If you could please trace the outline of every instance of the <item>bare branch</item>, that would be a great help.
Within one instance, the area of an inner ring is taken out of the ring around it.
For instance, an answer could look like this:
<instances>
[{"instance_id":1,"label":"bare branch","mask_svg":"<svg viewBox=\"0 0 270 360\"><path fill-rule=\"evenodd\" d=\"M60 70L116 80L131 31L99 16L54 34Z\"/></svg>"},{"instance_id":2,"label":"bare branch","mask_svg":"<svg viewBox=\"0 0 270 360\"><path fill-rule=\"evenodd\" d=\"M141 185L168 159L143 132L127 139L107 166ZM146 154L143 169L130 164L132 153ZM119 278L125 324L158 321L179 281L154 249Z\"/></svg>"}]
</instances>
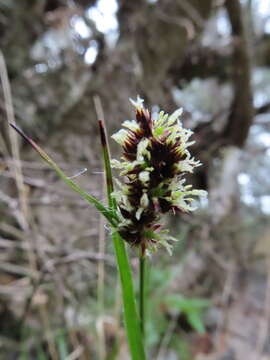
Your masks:
<instances>
[{"instance_id":1,"label":"bare branch","mask_svg":"<svg viewBox=\"0 0 270 360\"><path fill-rule=\"evenodd\" d=\"M250 63L250 57L248 49L247 37L243 20L242 8L239 0L226 0L225 5L231 25L233 40L232 71L232 77L234 92L234 99L231 108L231 112L229 116L228 122L224 132L225 137L228 141L228 143L239 147L243 147L247 138L249 130L253 120L254 114L252 92L251 86Z\"/></svg>"}]
</instances>

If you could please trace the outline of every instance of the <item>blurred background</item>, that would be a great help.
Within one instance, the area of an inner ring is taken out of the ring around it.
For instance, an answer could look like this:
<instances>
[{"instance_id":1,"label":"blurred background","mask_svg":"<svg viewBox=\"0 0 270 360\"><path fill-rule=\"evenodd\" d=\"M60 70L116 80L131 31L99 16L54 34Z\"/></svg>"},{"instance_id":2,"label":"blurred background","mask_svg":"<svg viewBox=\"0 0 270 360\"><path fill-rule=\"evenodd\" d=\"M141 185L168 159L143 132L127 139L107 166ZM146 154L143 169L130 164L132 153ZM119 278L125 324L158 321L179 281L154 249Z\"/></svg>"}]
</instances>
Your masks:
<instances>
[{"instance_id":1,"label":"blurred background","mask_svg":"<svg viewBox=\"0 0 270 360\"><path fill-rule=\"evenodd\" d=\"M164 109L167 113L183 106L183 124L194 130L192 154L203 163L190 180L198 188L207 189L209 198L198 204L198 209L194 214L171 217L167 219L173 234L178 239L171 257L163 251L151 258L148 293L149 301L146 341L150 359L189 360L257 360L270 358L270 181L270 2L266 0L69 0L0 0L0 228L0 359L43 360L129 359L122 319L122 306L113 251L107 226L92 207L67 188L30 147L9 129L8 122L14 121L39 143L65 171L71 177L85 168L89 170L76 178L76 182L93 195L105 201L103 176L96 113L93 98L98 96L102 103L109 134L115 132L123 121L135 117L128 99L140 95L154 112ZM119 148L111 141L111 150L114 157L119 156ZM138 266L135 254L132 263L136 276Z\"/></svg>"}]
</instances>

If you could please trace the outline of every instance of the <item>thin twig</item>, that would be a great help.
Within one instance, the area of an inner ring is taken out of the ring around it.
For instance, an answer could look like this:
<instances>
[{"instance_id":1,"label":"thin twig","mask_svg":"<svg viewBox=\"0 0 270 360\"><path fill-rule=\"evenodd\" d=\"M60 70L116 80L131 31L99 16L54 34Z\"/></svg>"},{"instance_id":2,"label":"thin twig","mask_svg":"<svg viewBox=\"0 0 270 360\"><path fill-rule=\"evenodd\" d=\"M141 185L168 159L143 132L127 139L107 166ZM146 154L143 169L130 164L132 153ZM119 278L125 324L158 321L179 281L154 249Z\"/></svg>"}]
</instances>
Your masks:
<instances>
[{"instance_id":1,"label":"thin twig","mask_svg":"<svg viewBox=\"0 0 270 360\"><path fill-rule=\"evenodd\" d=\"M53 335L51 327L47 309L46 304L41 304L40 308L40 312L42 320L44 327L45 332L45 336L48 346L49 354L52 360L57 360L59 359L58 354L53 336L51 335Z\"/></svg>"},{"instance_id":2,"label":"thin twig","mask_svg":"<svg viewBox=\"0 0 270 360\"><path fill-rule=\"evenodd\" d=\"M12 155L14 160L16 160L12 166L13 171L16 184L18 192L20 207L22 214L22 221L21 225L23 229L28 229L29 226L28 221L28 208L26 191L25 190L20 159L18 140L15 134L9 126L7 126L8 130L8 134L10 142ZM0 76L2 84L6 110L7 119L9 123L15 124L15 119L10 85L8 77L6 65L4 57L0 49Z\"/></svg>"},{"instance_id":3,"label":"thin twig","mask_svg":"<svg viewBox=\"0 0 270 360\"><path fill-rule=\"evenodd\" d=\"M78 348L82 350L81 351L79 355L80 356L80 360L88 360L85 353L85 349L83 345L80 344L81 341L78 339L78 335L75 328L70 328L68 332L71 344L75 350L68 356L73 356L77 354ZM66 358L65 360L67 360Z\"/></svg>"},{"instance_id":4,"label":"thin twig","mask_svg":"<svg viewBox=\"0 0 270 360\"><path fill-rule=\"evenodd\" d=\"M264 351L264 346L267 340L269 328L270 316L270 305L269 307L270 301L270 257L267 253L267 260L266 258L267 266L267 280L265 292L264 310L263 313L259 327L258 337L256 347L256 352L257 356L256 357L258 360L262 359L263 349Z\"/></svg>"},{"instance_id":5,"label":"thin twig","mask_svg":"<svg viewBox=\"0 0 270 360\"><path fill-rule=\"evenodd\" d=\"M158 10L157 9L157 14L161 20L162 20L170 24L174 24L186 30L188 39L190 40L194 39L196 33L195 32L195 28L191 20L186 17L182 17L176 16L167 15L164 11Z\"/></svg>"},{"instance_id":6,"label":"thin twig","mask_svg":"<svg viewBox=\"0 0 270 360\"><path fill-rule=\"evenodd\" d=\"M21 240L25 240L25 233L21 230L10 224L4 222L0 222L0 228L3 232L8 234L11 235L17 239Z\"/></svg>"},{"instance_id":7,"label":"thin twig","mask_svg":"<svg viewBox=\"0 0 270 360\"><path fill-rule=\"evenodd\" d=\"M53 259L46 262L41 271L38 279L33 285L32 291L27 300L22 317L21 316L20 324L24 324L26 318L28 314L34 297L36 293L39 288L43 283L45 279L45 277L48 273L52 273L56 271L55 268L57 266L65 265L69 263L76 263L84 259L98 261L102 260L102 261L106 260L110 265L114 265L112 258L108 255L101 256L98 254L87 252L76 252L78 253L71 254L65 257L58 259Z\"/></svg>"},{"instance_id":8,"label":"thin twig","mask_svg":"<svg viewBox=\"0 0 270 360\"><path fill-rule=\"evenodd\" d=\"M68 356L65 360L74 360L79 359L82 354L84 350L82 346L80 345L69 355Z\"/></svg>"},{"instance_id":9,"label":"thin twig","mask_svg":"<svg viewBox=\"0 0 270 360\"><path fill-rule=\"evenodd\" d=\"M8 149L6 143L2 134L1 133L0 131L0 146L1 146L0 148L2 151L6 159L7 158L10 156L10 155L8 151Z\"/></svg>"},{"instance_id":10,"label":"thin twig","mask_svg":"<svg viewBox=\"0 0 270 360\"><path fill-rule=\"evenodd\" d=\"M228 18L231 25L231 34L233 39L232 68L232 77L234 96L231 106L230 112L226 126L224 130L224 137L229 140L231 144L241 148L245 143L254 118L253 95L251 76L252 67L248 44L248 36L245 24L245 18L240 0L225 0L224 4L228 14Z\"/></svg>"},{"instance_id":11,"label":"thin twig","mask_svg":"<svg viewBox=\"0 0 270 360\"><path fill-rule=\"evenodd\" d=\"M204 20L195 6L193 6L190 2L186 0L183 0L177 3L185 11L188 16L198 27L198 28L203 29L205 25L205 21Z\"/></svg>"},{"instance_id":12,"label":"thin twig","mask_svg":"<svg viewBox=\"0 0 270 360\"><path fill-rule=\"evenodd\" d=\"M236 271L235 269L235 265L231 262L229 262L225 281L222 295L221 300L221 305L222 303L224 309L222 318L218 321L216 333L218 336L218 341L220 346L222 347L224 346L226 341L227 335L229 331L228 325L229 321L229 299L233 291L233 283Z\"/></svg>"},{"instance_id":13,"label":"thin twig","mask_svg":"<svg viewBox=\"0 0 270 360\"><path fill-rule=\"evenodd\" d=\"M33 269L29 269L25 267L22 266L9 263L1 263L0 266L0 270L4 271L11 274L15 274L27 276L33 279L37 279L38 277L38 272L34 271Z\"/></svg>"},{"instance_id":14,"label":"thin twig","mask_svg":"<svg viewBox=\"0 0 270 360\"><path fill-rule=\"evenodd\" d=\"M7 131L11 148L11 152L14 163L10 166L13 172L16 185L18 193L19 203L19 213L16 208L14 211L18 222L23 230L28 232L27 240L28 246L27 255L31 270L30 271L31 274L37 274L37 267L36 256L32 246L30 230L29 215L28 199L23 177L21 164L20 157L18 140L16 135L9 125L10 124L16 125L12 97L11 89L6 66L5 60L3 54L0 49L0 76L3 89L4 100L5 104L7 120ZM9 264L9 269L16 272L23 269L18 269L17 265L13 265L11 269ZM37 276L31 276L31 281L34 283Z\"/></svg>"},{"instance_id":15,"label":"thin twig","mask_svg":"<svg viewBox=\"0 0 270 360\"><path fill-rule=\"evenodd\" d=\"M171 338L177 323L177 317L174 317L170 322L165 333L161 342L157 357L156 358L157 360L161 360L165 358L166 358L166 352Z\"/></svg>"}]
</instances>

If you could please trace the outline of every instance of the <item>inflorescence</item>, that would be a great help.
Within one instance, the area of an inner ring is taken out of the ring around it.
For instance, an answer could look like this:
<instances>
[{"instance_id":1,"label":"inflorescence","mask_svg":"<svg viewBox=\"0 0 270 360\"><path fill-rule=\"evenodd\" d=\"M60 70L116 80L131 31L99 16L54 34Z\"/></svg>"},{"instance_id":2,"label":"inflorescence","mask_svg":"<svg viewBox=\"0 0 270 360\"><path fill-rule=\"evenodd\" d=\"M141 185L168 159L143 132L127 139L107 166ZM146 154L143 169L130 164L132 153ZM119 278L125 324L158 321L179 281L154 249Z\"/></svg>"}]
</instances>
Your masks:
<instances>
[{"instance_id":1,"label":"inflorescence","mask_svg":"<svg viewBox=\"0 0 270 360\"><path fill-rule=\"evenodd\" d=\"M125 177L124 184L118 182L120 190L113 193L118 205L120 222L118 230L123 239L131 245L140 247L143 253L155 250L162 245L171 253L171 241L176 240L168 234L168 230L161 227L160 220L161 215L168 212L188 212L197 209L192 204L195 196L205 196L207 191L192 189L192 185L185 185L185 174L193 172L194 168L200 166L200 162L191 157L188 147L194 143L189 141L192 131L183 128L179 118L183 109L178 109L170 116L162 111L158 115L157 119L153 118L151 114L143 105L143 100L138 97L136 101L131 100L136 110L136 120L124 121L123 128L111 137L122 146L123 152L122 161L112 160L112 167L121 169L120 175Z\"/></svg>"}]
</instances>

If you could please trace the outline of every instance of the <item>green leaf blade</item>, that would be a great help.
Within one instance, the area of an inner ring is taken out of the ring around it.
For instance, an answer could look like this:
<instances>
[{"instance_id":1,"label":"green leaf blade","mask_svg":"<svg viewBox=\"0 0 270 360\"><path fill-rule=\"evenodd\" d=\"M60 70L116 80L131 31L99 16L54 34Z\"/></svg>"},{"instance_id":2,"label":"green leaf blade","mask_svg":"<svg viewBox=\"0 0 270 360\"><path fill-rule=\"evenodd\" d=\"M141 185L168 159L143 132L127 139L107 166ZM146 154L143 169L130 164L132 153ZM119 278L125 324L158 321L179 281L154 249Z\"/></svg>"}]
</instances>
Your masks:
<instances>
[{"instance_id":1,"label":"green leaf blade","mask_svg":"<svg viewBox=\"0 0 270 360\"><path fill-rule=\"evenodd\" d=\"M94 205L99 212L102 213L112 226L117 226L117 218L114 212L107 208L93 196L87 193L82 189L62 171L58 166L49 156L45 151L41 148L28 136L19 128L13 124L9 124L34 148L34 149L42 158L58 175L67 185L79 194L83 198L90 203Z\"/></svg>"}]
</instances>

